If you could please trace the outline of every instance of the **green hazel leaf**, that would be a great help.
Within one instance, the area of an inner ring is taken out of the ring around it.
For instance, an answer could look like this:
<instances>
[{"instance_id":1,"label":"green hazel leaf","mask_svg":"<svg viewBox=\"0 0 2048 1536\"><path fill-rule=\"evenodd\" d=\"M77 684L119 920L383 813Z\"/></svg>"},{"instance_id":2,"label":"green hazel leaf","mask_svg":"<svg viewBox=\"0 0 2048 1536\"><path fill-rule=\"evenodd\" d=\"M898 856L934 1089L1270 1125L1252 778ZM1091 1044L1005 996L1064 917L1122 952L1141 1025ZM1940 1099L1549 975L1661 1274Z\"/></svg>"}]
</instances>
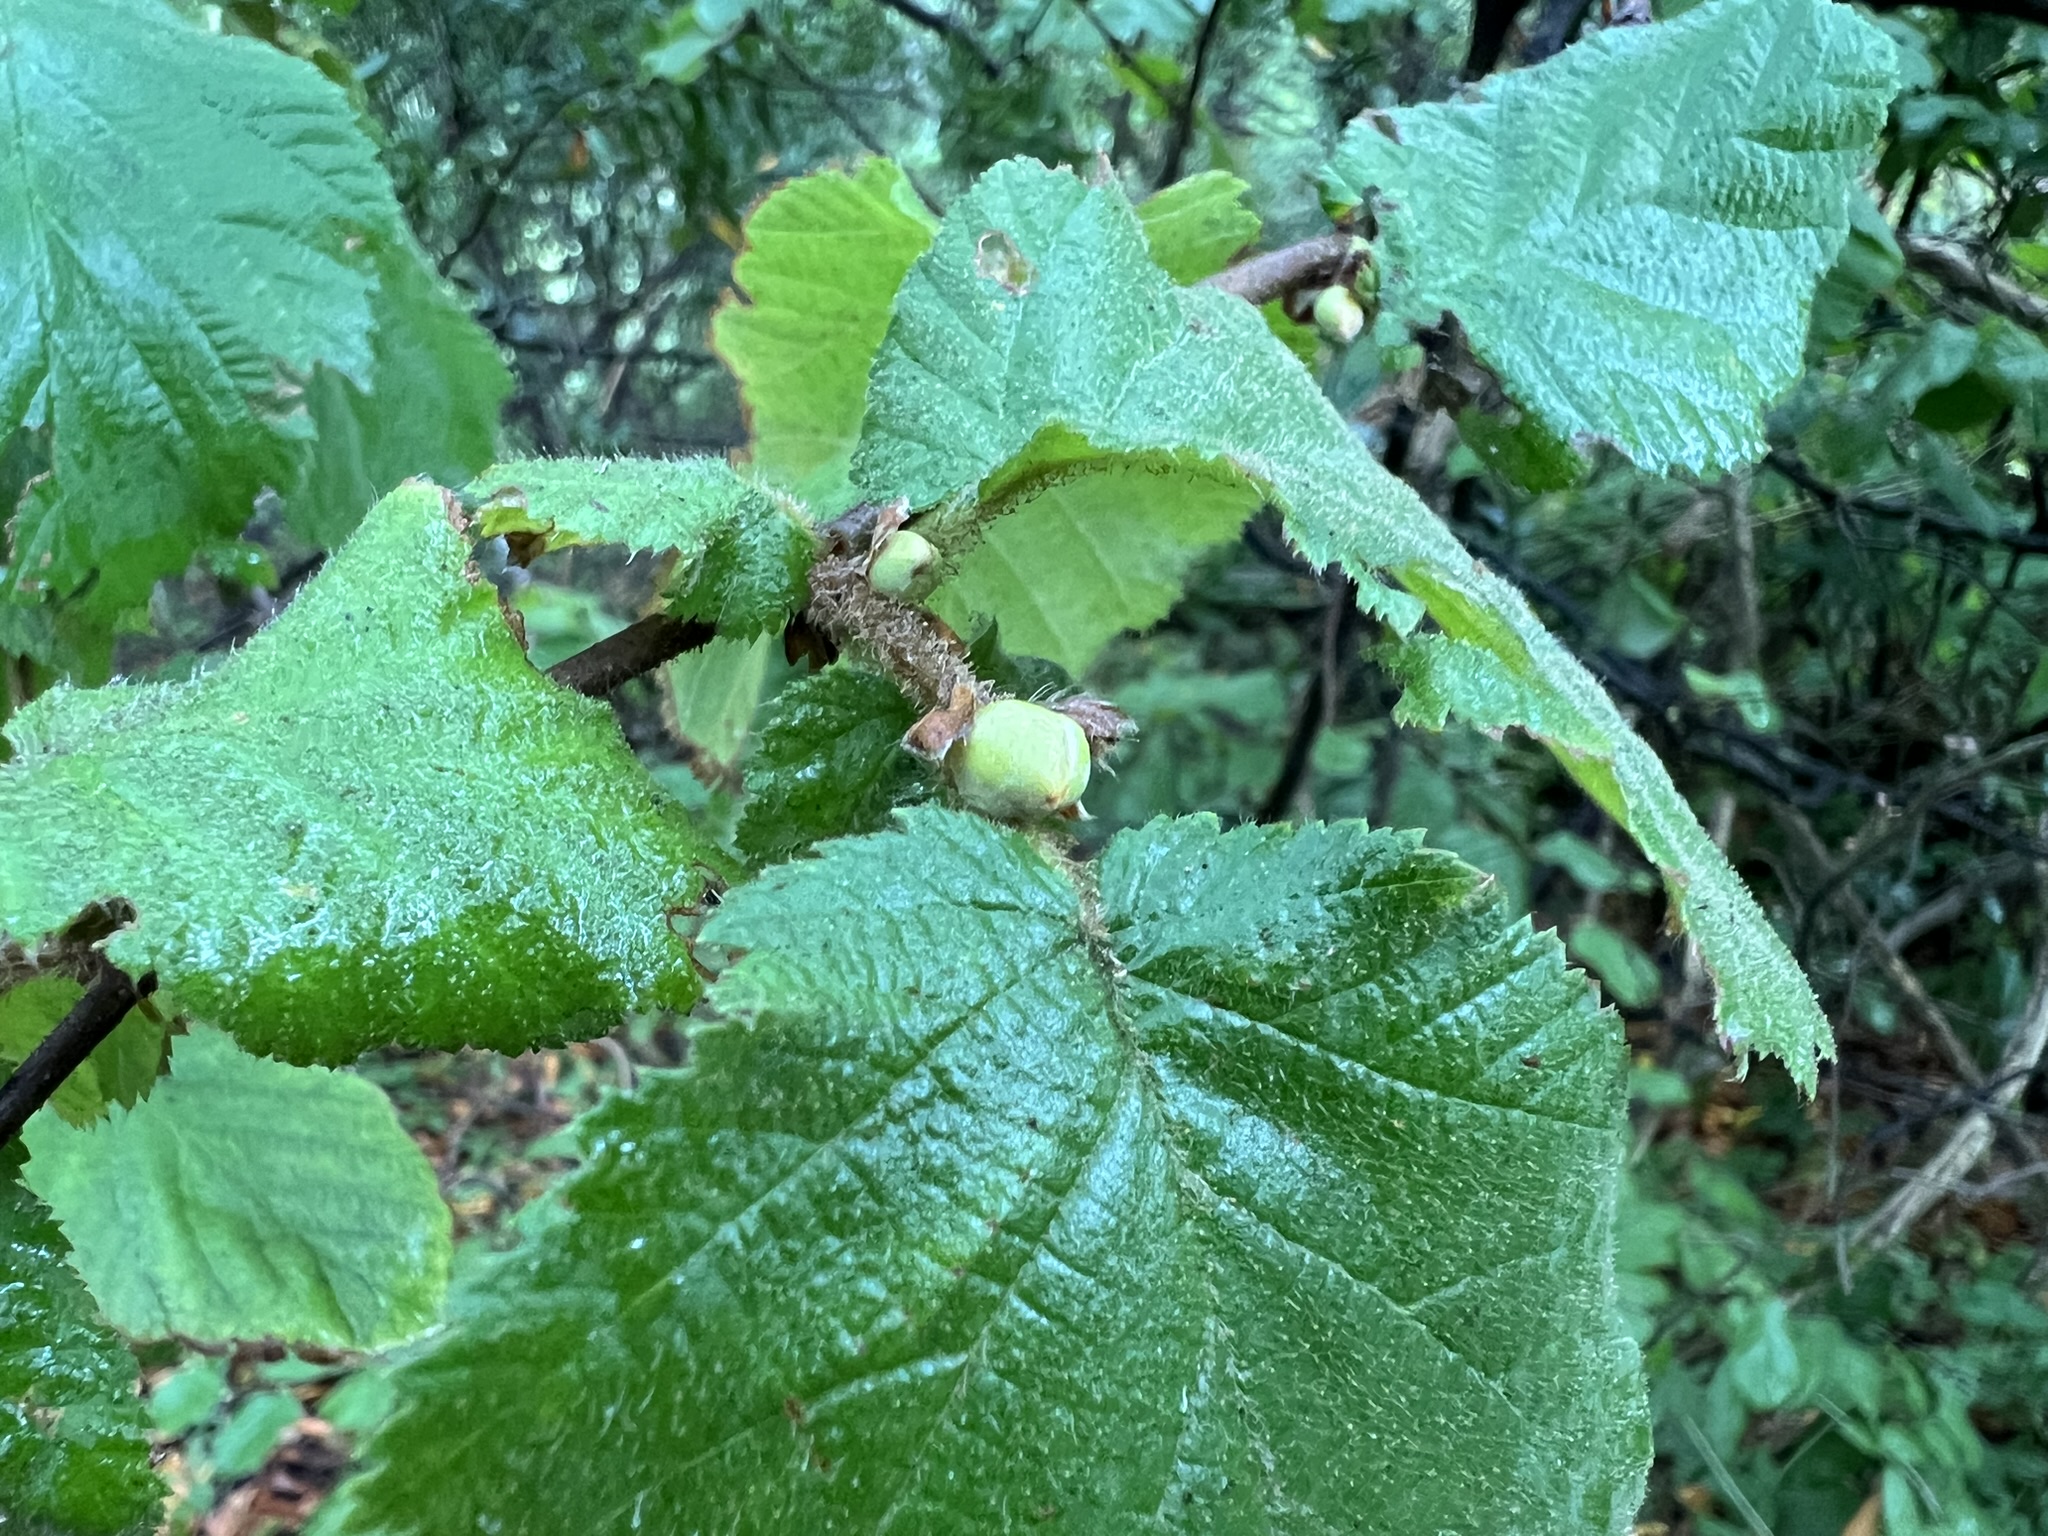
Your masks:
<instances>
[{"instance_id":1,"label":"green hazel leaf","mask_svg":"<svg viewBox=\"0 0 2048 1536\"><path fill-rule=\"evenodd\" d=\"M668 718L676 737L691 749L693 765L702 761L725 773L736 768L744 755L774 654L781 650L774 636L762 636L748 642L719 638L673 659L666 668Z\"/></svg>"},{"instance_id":2,"label":"green hazel leaf","mask_svg":"<svg viewBox=\"0 0 2048 1536\"><path fill-rule=\"evenodd\" d=\"M7 724L17 756L0 770L0 929L30 948L90 902L119 895L134 903L139 921L107 942L108 956L132 972L157 971L167 1005L228 1028L247 1049L300 1061L343 1062L392 1041L443 1050L469 1044L515 1052L608 1029L626 1009L688 1006L698 991L686 946L663 917L701 894L699 862L719 860L631 755L607 706L563 690L533 670L504 620L495 591L469 566L470 533L450 495L412 484L388 496L282 616L214 670L186 683L48 692Z\"/></svg>"},{"instance_id":3,"label":"green hazel leaf","mask_svg":"<svg viewBox=\"0 0 2048 1536\"><path fill-rule=\"evenodd\" d=\"M378 287L372 302L374 329L367 391L333 367L317 366L307 385L307 407L318 432L296 490L286 498L286 520L302 536L323 548L340 545L375 501L409 477L420 476L445 484L461 484L492 463L499 411L513 382L493 340L473 319L467 305L437 276L409 234L373 242Z\"/></svg>"},{"instance_id":4,"label":"green hazel leaf","mask_svg":"<svg viewBox=\"0 0 2048 1536\"><path fill-rule=\"evenodd\" d=\"M482 535L519 534L538 537L548 550L604 543L676 554L676 566L666 585L668 607L676 617L703 619L731 638L744 639L780 628L808 599L808 571L816 553L816 538L798 506L743 477L720 458L702 457L671 460L574 458L518 460L492 465L476 484L490 498L482 513Z\"/></svg>"},{"instance_id":5,"label":"green hazel leaf","mask_svg":"<svg viewBox=\"0 0 2048 1536\"><path fill-rule=\"evenodd\" d=\"M1849 199L1897 86L1893 44L1855 10L1824 0L1711 0L1656 26L1605 29L1538 66L1488 77L1469 99L1366 114L1348 126L1325 173L1325 197L1342 206L1367 205L1377 221L1384 310L1418 325L1436 325L1448 309L1511 395L1565 441L1610 441L1646 470L1713 473L1758 460L1766 448L1760 412L1802 372L1809 303L1849 232Z\"/></svg>"},{"instance_id":6,"label":"green hazel leaf","mask_svg":"<svg viewBox=\"0 0 2048 1536\"><path fill-rule=\"evenodd\" d=\"M736 840L740 852L758 865L784 860L819 840L882 828L893 808L931 795L933 777L901 744L919 713L888 677L839 662L818 673L791 681L771 701L745 779L748 799Z\"/></svg>"},{"instance_id":7,"label":"green hazel leaf","mask_svg":"<svg viewBox=\"0 0 2048 1536\"><path fill-rule=\"evenodd\" d=\"M133 1010L57 1088L47 1105L69 1125L87 1125L101 1116L110 1103L132 1104L151 1088L165 1053L165 1026L151 1021L141 1010ZM46 975L28 979L0 993L0 1078L20 1064L84 995L84 987L66 975Z\"/></svg>"},{"instance_id":8,"label":"green hazel leaf","mask_svg":"<svg viewBox=\"0 0 2048 1536\"><path fill-rule=\"evenodd\" d=\"M1047 445L1042 457L1013 464L1020 488L1010 499L1019 509L1006 515L987 503L980 510L980 538L955 560L955 571L933 594L927 606L959 631L970 632L977 618L995 618L1007 648L1018 654L1043 657L1078 676L1117 632L1146 629L1166 615L1181 594L1188 569L1203 549L1235 538L1262 498L1238 475L1195 467L1177 474L1172 461L1133 459L1104 463L1091 451L1077 474L1071 471L1057 445Z\"/></svg>"},{"instance_id":9,"label":"green hazel leaf","mask_svg":"<svg viewBox=\"0 0 2048 1536\"><path fill-rule=\"evenodd\" d=\"M400 1126L384 1092L362 1078L321 1068L294 1067L248 1055L217 1029L200 1028L176 1041L171 1071L148 1100L90 1129L73 1129L39 1114L27 1127L28 1185L51 1207L72 1247L72 1261L110 1322L131 1336L225 1342L265 1338L338 1349L375 1349L407 1339L435 1322L450 1268L450 1217L431 1167Z\"/></svg>"},{"instance_id":10,"label":"green hazel leaf","mask_svg":"<svg viewBox=\"0 0 2048 1536\"><path fill-rule=\"evenodd\" d=\"M357 381L370 380L378 272L358 243L397 235L404 225L389 183L345 93L310 64L253 39L206 33L157 0L12 0L0 84L12 110L0 164L0 330L12 340L0 355L0 426L26 425L45 437L52 472L18 507L2 592L21 602L78 596L104 619L144 599L157 576L181 569L196 546L239 531L264 485L290 486L307 425L290 417L301 376L321 362Z\"/></svg>"},{"instance_id":11,"label":"green hazel leaf","mask_svg":"<svg viewBox=\"0 0 2048 1536\"><path fill-rule=\"evenodd\" d=\"M1426 612L1441 630L1397 651L1409 693L1399 717L1439 728L1450 711L1491 730L1516 725L1536 735L1653 860L1719 988L1720 1028L1732 1049L1776 1053L1809 1092L1832 1037L1798 966L1661 766L1582 665L1536 619L1518 590L1478 564L1410 488L1384 470L1249 304L1210 288L1177 288L1149 260L1142 230L1121 192L1019 159L993 167L951 210L930 251L907 278L871 381L869 416L855 470L857 483L932 509L917 524L939 546L1020 499L1053 461L1072 474L1133 460L1164 470L1235 475L1282 511L1291 540L1315 566L1339 563L1359 581L1362 603L1404 633ZM982 275L979 252L999 238L1030 274L1022 284Z\"/></svg>"},{"instance_id":12,"label":"green hazel leaf","mask_svg":"<svg viewBox=\"0 0 2048 1536\"><path fill-rule=\"evenodd\" d=\"M1136 208L1153 259L1178 285L1197 282L1221 270L1233 256L1257 240L1262 225L1259 217L1242 203L1248 184L1225 171L1211 169L1155 192Z\"/></svg>"},{"instance_id":13,"label":"green hazel leaf","mask_svg":"<svg viewBox=\"0 0 2048 1536\"><path fill-rule=\"evenodd\" d=\"M1617 1313L1610 1259L1623 1110L1620 1038L1553 940L1506 916L1479 875L1415 839L1351 825L1223 830L1208 816L1122 833L1088 872L981 818L928 807L900 813L898 831L832 843L731 893L704 940L745 952L722 976L687 1072L652 1077L583 1122L588 1157L549 1216L454 1303L454 1325L395 1378L400 1404L353 1489L356 1530L407 1533L1000 1531L1040 1522L1083 1531L1621 1532L1637 1510L1650 1444L1640 1368ZM459 1417L465 1431L456 1453L433 1430Z\"/></svg>"},{"instance_id":14,"label":"green hazel leaf","mask_svg":"<svg viewBox=\"0 0 2048 1536\"><path fill-rule=\"evenodd\" d=\"M19 1182L23 1152L18 1144L0 1147L0 1508L9 1529L30 1536L143 1536L158 1529L165 1490L151 1470L135 1358L97 1314L92 1299L66 1261L67 1245L51 1213Z\"/></svg>"},{"instance_id":15,"label":"green hazel leaf","mask_svg":"<svg viewBox=\"0 0 2048 1536\"><path fill-rule=\"evenodd\" d=\"M712 342L738 379L752 434L752 469L818 508L836 509L851 503L847 465L860 431L869 366L887 326L890 303L911 263L928 247L935 225L900 170L888 160L871 159L850 174L830 169L787 183L768 196L745 221L746 246L734 262L733 279L741 294L723 304L713 319Z\"/></svg>"}]
</instances>

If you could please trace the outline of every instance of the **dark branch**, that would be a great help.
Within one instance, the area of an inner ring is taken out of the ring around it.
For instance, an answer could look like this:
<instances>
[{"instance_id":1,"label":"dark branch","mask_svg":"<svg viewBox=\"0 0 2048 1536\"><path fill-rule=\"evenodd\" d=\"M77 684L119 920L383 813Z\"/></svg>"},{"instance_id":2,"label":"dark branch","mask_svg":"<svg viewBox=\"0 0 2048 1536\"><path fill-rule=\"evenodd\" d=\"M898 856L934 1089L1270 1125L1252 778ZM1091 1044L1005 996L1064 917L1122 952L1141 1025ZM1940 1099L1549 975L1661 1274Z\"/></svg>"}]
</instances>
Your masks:
<instances>
[{"instance_id":1,"label":"dark branch","mask_svg":"<svg viewBox=\"0 0 2048 1536\"><path fill-rule=\"evenodd\" d=\"M1203 280L1205 284L1242 297L1256 306L1308 286L1326 286L1346 279L1359 266L1364 254L1363 242L1348 234L1340 232L1312 238L1282 249L1253 256Z\"/></svg>"},{"instance_id":2,"label":"dark branch","mask_svg":"<svg viewBox=\"0 0 2048 1536\"><path fill-rule=\"evenodd\" d=\"M1355 654L1355 637L1360 616L1357 584L1348 576L1333 568L1329 604L1323 628L1320 661L1305 687L1280 771L1257 816L1260 823L1271 824L1288 818L1311 766L1315 743L1330 724Z\"/></svg>"},{"instance_id":3,"label":"dark branch","mask_svg":"<svg viewBox=\"0 0 2048 1536\"><path fill-rule=\"evenodd\" d=\"M1536 20L1521 51L1521 60L1525 65L1538 63L1561 52L1571 40L1590 6L1588 0L1544 0Z\"/></svg>"},{"instance_id":4,"label":"dark branch","mask_svg":"<svg viewBox=\"0 0 2048 1536\"><path fill-rule=\"evenodd\" d=\"M695 620L680 620L662 613L644 618L555 665L547 674L552 681L579 694L601 698L632 678L644 674L683 653L703 647L717 634L714 626Z\"/></svg>"},{"instance_id":5,"label":"dark branch","mask_svg":"<svg viewBox=\"0 0 2048 1536\"><path fill-rule=\"evenodd\" d=\"M929 9L913 0L876 0L879 4L921 27L959 42L972 52L983 71L992 80L999 78L1004 71L1004 64L991 54L972 30L946 15Z\"/></svg>"},{"instance_id":6,"label":"dark branch","mask_svg":"<svg viewBox=\"0 0 2048 1536\"><path fill-rule=\"evenodd\" d=\"M2048 534L2008 530L1985 531L1959 518L1942 515L1909 504L1848 493L1826 484L1792 452L1774 449L1767 456L1764 465L1829 508L1919 526L1934 534L1953 541L1992 544L2023 554L2048 554Z\"/></svg>"},{"instance_id":7,"label":"dark branch","mask_svg":"<svg viewBox=\"0 0 2048 1536\"><path fill-rule=\"evenodd\" d=\"M2048 0L1869 0L1871 9L1879 11L1899 10L1911 6L1937 10L1946 10L1959 15L1975 15L1996 16L2044 24L2048 24Z\"/></svg>"},{"instance_id":8,"label":"dark branch","mask_svg":"<svg viewBox=\"0 0 2048 1536\"><path fill-rule=\"evenodd\" d=\"M1197 38L1187 87L1173 118L1172 129L1158 180L1162 188L1179 180L1186 153L1192 137L1206 71L1212 48L1220 32L1220 24L1226 7L1222 0L1213 0Z\"/></svg>"},{"instance_id":9,"label":"dark branch","mask_svg":"<svg viewBox=\"0 0 2048 1536\"><path fill-rule=\"evenodd\" d=\"M1902 235L1899 242L1908 266L1932 277L1950 289L2024 327L2038 331L2048 331L2048 302L2008 279L1985 269L1963 248L1950 242L1924 236Z\"/></svg>"},{"instance_id":10,"label":"dark branch","mask_svg":"<svg viewBox=\"0 0 2048 1536\"><path fill-rule=\"evenodd\" d=\"M1467 56L1461 73L1467 81L1479 79L1493 70L1501 59L1517 18L1529 0L1476 0Z\"/></svg>"},{"instance_id":11,"label":"dark branch","mask_svg":"<svg viewBox=\"0 0 2048 1536\"><path fill-rule=\"evenodd\" d=\"M39 1044L0 1090L0 1147L10 1144L31 1116L117 1027L136 1003L156 990L157 980L153 971L135 980L100 957L96 975L83 996Z\"/></svg>"}]
</instances>

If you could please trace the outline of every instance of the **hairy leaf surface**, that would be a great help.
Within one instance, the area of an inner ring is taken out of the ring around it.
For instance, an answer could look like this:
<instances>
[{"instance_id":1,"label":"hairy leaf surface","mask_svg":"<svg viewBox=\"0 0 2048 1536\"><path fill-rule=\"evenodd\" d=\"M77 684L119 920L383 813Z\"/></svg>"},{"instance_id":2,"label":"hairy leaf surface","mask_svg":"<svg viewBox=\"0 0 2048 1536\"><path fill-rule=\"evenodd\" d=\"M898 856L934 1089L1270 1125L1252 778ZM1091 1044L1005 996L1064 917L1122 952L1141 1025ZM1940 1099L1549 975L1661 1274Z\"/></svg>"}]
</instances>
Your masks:
<instances>
[{"instance_id":1,"label":"hairy leaf surface","mask_svg":"<svg viewBox=\"0 0 2048 1536\"><path fill-rule=\"evenodd\" d=\"M484 511L481 532L537 538L546 550L605 543L675 554L676 566L666 586L670 610L678 617L704 619L735 639L776 629L807 600L807 579L816 544L808 524L792 504L742 477L720 458L700 457L673 460L572 458L520 460L493 465L478 481L493 499Z\"/></svg>"},{"instance_id":2,"label":"hairy leaf surface","mask_svg":"<svg viewBox=\"0 0 2048 1536\"><path fill-rule=\"evenodd\" d=\"M1751 463L1765 451L1760 409L1790 386L1802 368L1809 303L1849 231L1849 198L1896 87L1892 43L1853 9L1821 0L1709 0L1668 23L1604 30L1538 66L1490 76L1472 100L1366 114L1348 127L1325 175L1327 194L1345 204L1368 203L1378 223L1383 305L1409 322L1434 326L1449 309L1509 391L1562 438L1610 440L1646 469L1712 472Z\"/></svg>"},{"instance_id":3,"label":"hairy leaf surface","mask_svg":"<svg viewBox=\"0 0 2048 1536\"><path fill-rule=\"evenodd\" d=\"M388 181L346 95L309 64L252 39L208 35L156 0L7 0L0 77L10 124L0 160L0 421L44 434L52 470L18 508L3 587L15 599L81 596L103 617L141 599L157 575L182 568L195 547L240 529L263 485L290 487L309 424L294 411L300 379L319 362L360 386L376 376L371 340L380 276L369 246L403 238L403 259L416 262Z\"/></svg>"},{"instance_id":4,"label":"hairy leaf surface","mask_svg":"<svg viewBox=\"0 0 2048 1536\"><path fill-rule=\"evenodd\" d=\"M450 1217L431 1167L401 1127L384 1092L358 1076L250 1057L220 1031L202 1028L176 1041L171 1072L149 1099L83 1131L38 1115L27 1128L28 1184L54 1212L72 1248L72 1260L108 1320L130 1335L224 1342L267 1338L342 1349L375 1349L415 1334L436 1320L450 1265Z\"/></svg>"},{"instance_id":5,"label":"hairy leaf surface","mask_svg":"<svg viewBox=\"0 0 2048 1536\"><path fill-rule=\"evenodd\" d=\"M1437 688L1435 698L1489 726L1519 725L1548 743L1571 774L1631 833L1654 861L1720 988L1720 1026L1735 1048L1772 1051L1809 1090L1831 1036L1798 967L1661 767L1589 674L1539 623L1518 591L1477 564L1411 490L1383 469L1248 304L1213 289L1177 289L1149 260L1142 230L1120 193L1026 161L995 166L951 211L931 250L907 279L871 382L868 424L856 465L857 483L936 509L919 521L934 540L966 541L988 518L1012 508L1051 467L1073 475L1122 460L1238 477L1283 510L1291 538L1314 564L1340 563L1360 580L1361 601L1406 630L1427 610L1445 636L1490 668L1486 687ZM1000 244L1015 256L991 276L985 254ZM1418 701L1410 717L1441 721Z\"/></svg>"},{"instance_id":6,"label":"hairy leaf surface","mask_svg":"<svg viewBox=\"0 0 2048 1536\"><path fill-rule=\"evenodd\" d=\"M713 321L713 343L738 378L752 433L752 464L756 472L824 512L835 512L850 502L847 464L859 436L869 365L886 329L891 300L912 262L928 247L935 226L898 168L888 160L872 159L850 174L830 169L792 182L772 193L746 220L747 247L734 262L733 279L746 298L727 301Z\"/></svg>"},{"instance_id":7,"label":"hairy leaf surface","mask_svg":"<svg viewBox=\"0 0 2048 1536\"><path fill-rule=\"evenodd\" d=\"M343 1061L386 1041L449 1048L467 1043L511 1050L609 1028L622 1008L688 1004L697 989L683 942L664 923L664 910L696 900L706 848L630 754L607 707L569 693L534 672L505 623L494 590L468 569L470 539L450 497L428 485L394 492L279 620L213 671L187 683L52 691L7 723L17 756L0 770L0 929L30 947L90 902L121 895L136 906L139 921L107 942L109 956L133 972L158 971L169 1004L229 1028L246 1048L302 1061Z\"/></svg>"},{"instance_id":8,"label":"hairy leaf surface","mask_svg":"<svg viewBox=\"0 0 2048 1536\"><path fill-rule=\"evenodd\" d=\"M842 663L789 684L776 695L763 720L760 743L746 773L747 806L736 837L740 851L758 864L779 861L820 840L881 828L894 807L930 793L931 776L901 743L918 714L891 679Z\"/></svg>"},{"instance_id":9,"label":"hairy leaf surface","mask_svg":"<svg viewBox=\"0 0 2048 1536\"><path fill-rule=\"evenodd\" d=\"M164 1490L150 1468L135 1358L97 1315L84 1286L66 1262L67 1247L52 1215L19 1180L22 1152L18 1146L0 1147L0 1511L8 1528L36 1536L144 1536L158 1527Z\"/></svg>"},{"instance_id":10,"label":"hairy leaf surface","mask_svg":"<svg viewBox=\"0 0 2048 1536\"><path fill-rule=\"evenodd\" d=\"M550 1216L456 1304L454 1330L398 1378L401 1404L355 1493L356 1528L390 1533L995 1531L1043 1522L1086 1531L1586 1532L1624 1529L1638 1501L1648 1444L1635 1350L1620 1333L1609 1266L1622 1096L1617 1033L1551 939L1507 918L1479 876L1449 857L1358 825L1221 832L1213 817L1155 824L1115 840L1099 864L1100 899L1023 836L958 812L904 811L898 831L834 843L731 893L704 939L744 951L713 993L728 1022L697 1034L691 1071L657 1078L584 1122L588 1159ZM466 1428L459 1477L424 1432L457 1414Z\"/></svg>"}]
</instances>

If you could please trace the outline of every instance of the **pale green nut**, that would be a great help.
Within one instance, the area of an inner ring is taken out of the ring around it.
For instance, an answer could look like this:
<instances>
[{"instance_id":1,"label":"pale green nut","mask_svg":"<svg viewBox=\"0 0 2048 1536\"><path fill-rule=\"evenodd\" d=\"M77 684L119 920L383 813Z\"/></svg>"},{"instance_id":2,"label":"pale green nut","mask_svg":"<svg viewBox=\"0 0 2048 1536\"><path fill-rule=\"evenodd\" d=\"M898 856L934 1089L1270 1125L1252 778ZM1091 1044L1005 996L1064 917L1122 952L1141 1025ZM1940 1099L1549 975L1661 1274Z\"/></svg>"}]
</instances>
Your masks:
<instances>
[{"instance_id":1,"label":"pale green nut","mask_svg":"<svg viewBox=\"0 0 2048 1536\"><path fill-rule=\"evenodd\" d=\"M961 799L969 808L996 819L1023 820L1054 815L1078 803L1089 783L1092 756L1086 734L1074 720L1043 706L1016 699L1002 699L983 707L975 716L967 734L947 754L946 763Z\"/></svg>"},{"instance_id":2,"label":"pale green nut","mask_svg":"<svg viewBox=\"0 0 2048 1536\"><path fill-rule=\"evenodd\" d=\"M936 551L929 541L913 530L899 529L887 538L871 558L868 568L868 582L876 590L899 600L911 600L929 590L928 578L934 574Z\"/></svg>"},{"instance_id":3,"label":"pale green nut","mask_svg":"<svg viewBox=\"0 0 2048 1536\"><path fill-rule=\"evenodd\" d=\"M1349 344L1362 332L1365 322L1364 310L1349 288L1340 284L1323 289L1315 301L1313 315L1317 328L1327 339L1340 344Z\"/></svg>"}]
</instances>

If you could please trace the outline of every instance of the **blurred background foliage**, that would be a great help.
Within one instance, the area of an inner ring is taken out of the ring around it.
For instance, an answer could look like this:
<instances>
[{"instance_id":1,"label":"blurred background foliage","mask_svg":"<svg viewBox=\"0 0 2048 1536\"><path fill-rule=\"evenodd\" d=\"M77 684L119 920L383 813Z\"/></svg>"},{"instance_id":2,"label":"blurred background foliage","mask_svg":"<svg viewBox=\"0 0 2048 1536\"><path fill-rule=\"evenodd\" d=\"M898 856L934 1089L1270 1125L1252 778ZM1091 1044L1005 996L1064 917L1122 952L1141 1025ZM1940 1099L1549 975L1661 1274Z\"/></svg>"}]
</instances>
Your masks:
<instances>
[{"instance_id":1,"label":"blurred background foliage","mask_svg":"<svg viewBox=\"0 0 2048 1536\"><path fill-rule=\"evenodd\" d=\"M1522 740L1393 731L1372 634L1340 583L1299 563L1266 516L1204 560L1166 623L1112 643L1087 678L1138 717L1144 736L1089 798L1098 831L1199 808L1231 818L1355 816L1415 828L1491 872L1601 980L1626 1020L1633 1061L1633 1139L1619 1260L1628 1312L1648 1359L1659 1453L1640 1530L1708 1536L2048 1532L2048 1086L2025 1026L2048 1008L2048 10L2032 0L1886 11L1906 76L1844 256L1815 303L1805 379L1774 409L1767 462L1714 484L1654 479L1603 453L1568 469L1513 463L1442 345L1323 347L1314 361L1330 398L1481 556L1518 584L1631 713L1797 951L1838 1031L1841 1057L1805 1104L1773 1064L1737 1079L1717 1046L1707 987L1647 867L1542 751ZM350 89L378 135L405 211L431 260L467 294L516 377L502 423L508 450L669 454L743 448L738 393L707 339L750 205L786 178L885 153L938 210L989 163L1015 154L1114 171L1136 195L1208 167L1242 176L1272 245L1326 228L1312 179L1338 126L1363 109L1448 97L1473 77L1550 54L1584 29L1641 18L1639 2L1463 0L695 0L241 0L194 14L310 58ZM186 1357L169 1347L150 1359L153 1412L181 1486L180 1526L219 1534L301 1528L383 1398L373 1361ZM364 1068L393 1091L475 1246L563 1166L551 1134L604 1086L681 1055L673 1028L647 1019L604 1041L523 1059L382 1057ZM728 646L621 695L628 734L669 786L729 830L756 710L794 670L772 647ZM123 640L124 670L175 670L251 631L319 558L260 518L241 564L209 563L157 589L150 632ZM645 569L591 550L550 558L519 596L542 665L627 622L647 596Z\"/></svg>"}]
</instances>

